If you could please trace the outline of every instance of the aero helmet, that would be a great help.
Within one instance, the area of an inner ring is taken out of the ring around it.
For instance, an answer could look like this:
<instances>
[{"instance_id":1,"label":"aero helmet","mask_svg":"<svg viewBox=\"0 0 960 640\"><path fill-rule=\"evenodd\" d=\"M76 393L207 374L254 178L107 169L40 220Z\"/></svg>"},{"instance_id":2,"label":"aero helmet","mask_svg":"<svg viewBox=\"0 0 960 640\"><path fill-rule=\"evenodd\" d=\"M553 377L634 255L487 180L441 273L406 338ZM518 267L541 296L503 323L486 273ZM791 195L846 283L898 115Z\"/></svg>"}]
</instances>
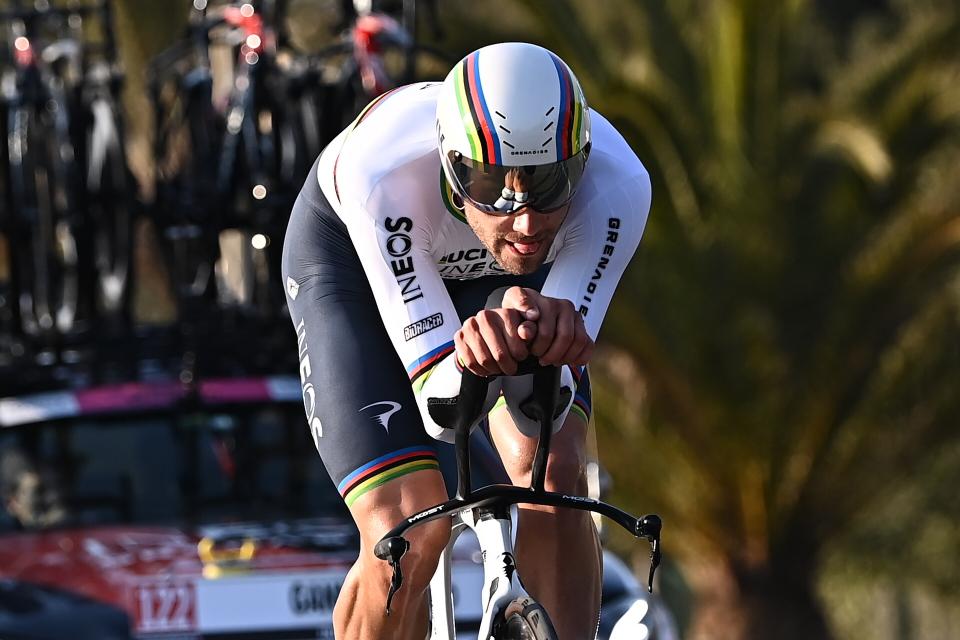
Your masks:
<instances>
[{"instance_id":1,"label":"aero helmet","mask_svg":"<svg viewBox=\"0 0 960 640\"><path fill-rule=\"evenodd\" d=\"M555 210L570 201L583 174L590 146L590 115L580 84L567 65L548 49L527 43L501 43L484 47L468 55L453 68L444 80L437 102L437 124L441 162L447 180L456 194L487 213L509 214L527 205L541 211ZM504 184L510 172L520 175L526 192L515 192Z\"/></svg>"}]
</instances>

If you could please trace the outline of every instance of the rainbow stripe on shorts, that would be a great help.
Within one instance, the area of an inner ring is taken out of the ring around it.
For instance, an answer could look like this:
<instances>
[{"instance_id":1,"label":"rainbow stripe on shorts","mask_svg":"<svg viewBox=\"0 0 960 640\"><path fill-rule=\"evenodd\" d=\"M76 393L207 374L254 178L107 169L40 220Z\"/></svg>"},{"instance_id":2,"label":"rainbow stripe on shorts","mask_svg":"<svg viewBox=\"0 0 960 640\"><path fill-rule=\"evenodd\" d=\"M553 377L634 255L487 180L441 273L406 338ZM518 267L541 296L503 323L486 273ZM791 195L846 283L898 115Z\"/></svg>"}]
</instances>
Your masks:
<instances>
[{"instance_id":1,"label":"rainbow stripe on shorts","mask_svg":"<svg viewBox=\"0 0 960 640\"><path fill-rule=\"evenodd\" d=\"M439 471L439 464L435 451L428 447L416 446L399 450L374 459L347 475L338 485L338 489L347 506L351 506L363 494L394 479L416 471L433 469Z\"/></svg>"}]
</instances>

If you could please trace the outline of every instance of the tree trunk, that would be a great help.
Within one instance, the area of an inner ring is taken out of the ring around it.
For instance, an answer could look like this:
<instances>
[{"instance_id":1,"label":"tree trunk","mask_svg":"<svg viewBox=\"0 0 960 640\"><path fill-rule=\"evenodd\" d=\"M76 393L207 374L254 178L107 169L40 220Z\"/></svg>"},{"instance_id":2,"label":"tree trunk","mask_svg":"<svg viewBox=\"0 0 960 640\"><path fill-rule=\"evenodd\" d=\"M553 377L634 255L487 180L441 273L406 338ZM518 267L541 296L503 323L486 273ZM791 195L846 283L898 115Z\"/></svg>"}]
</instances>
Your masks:
<instances>
[{"instance_id":1,"label":"tree trunk","mask_svg":"<svg viewBox=\"0 0 960 640\"><path fill-rule=\"evenodd\" d=\"M690 579L697 597L687 639L692 640L831 640L832 636L814 592L811 576L773 571L768 567L749 569L734 569L726 559L713 562L698 562L696 567L685 567L685 574ZM797 564L791 561L790 565L796 568Z\"/></svg>"}]
</instances>

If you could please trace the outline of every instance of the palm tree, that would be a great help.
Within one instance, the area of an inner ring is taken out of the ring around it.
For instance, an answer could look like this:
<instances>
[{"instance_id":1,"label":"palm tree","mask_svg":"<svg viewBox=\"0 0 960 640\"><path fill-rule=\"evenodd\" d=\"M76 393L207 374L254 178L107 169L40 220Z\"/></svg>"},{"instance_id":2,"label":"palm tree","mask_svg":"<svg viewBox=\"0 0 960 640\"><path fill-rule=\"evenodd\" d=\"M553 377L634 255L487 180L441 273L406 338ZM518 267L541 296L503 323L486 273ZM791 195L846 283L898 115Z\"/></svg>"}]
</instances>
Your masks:
<instances>
[{"instance_id":1,"label":"palm tree","mask_svg":"<svg viewBox=\"0 0 960 640\"><path fill-rule=\"evenodd\" d=\"M945 451L957 458L960 375L960 119L960 20L951 2L900 3L838 27L825 22L810 1L750 2L744 0L576 3L523 2L538 38L576 69L594 106L615 123L652 171L655 196L646 236L604 328L608 357L596 359L598 421L603 455L619 482L619 497L639 510L657 509L665 516L667 545L698 594L691 638L827 638L832 634L815 588L824 555L857 541L864 555L878 557L861 542L896 539L924 525L917 509L947 479L959 480L957 466L944 463ZM905 490L883 539L867 521ZM491 40L518 36L502 31Z\"/></svg>"}]
</instances>

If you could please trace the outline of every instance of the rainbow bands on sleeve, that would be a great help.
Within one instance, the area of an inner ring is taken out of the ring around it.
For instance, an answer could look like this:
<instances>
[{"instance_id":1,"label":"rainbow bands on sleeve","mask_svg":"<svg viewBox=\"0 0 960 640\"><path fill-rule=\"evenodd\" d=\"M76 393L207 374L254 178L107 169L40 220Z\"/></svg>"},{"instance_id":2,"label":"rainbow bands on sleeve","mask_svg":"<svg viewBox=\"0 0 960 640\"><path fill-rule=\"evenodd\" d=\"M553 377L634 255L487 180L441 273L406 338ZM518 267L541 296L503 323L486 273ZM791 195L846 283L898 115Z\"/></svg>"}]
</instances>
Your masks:
<instances>
[{"instance_id":1,"label":"rainbow bands on sleeve","mask_svg":"<svg viewBox=\"0 0 960 640\"><path fill-rule=\"evenodd\" d=\"M570 411L581 417L588 424L592 409L589 387L584 391L581 381L586 370L586 366L577 368L571 368L571 372L575 381L576 389Z\"/></svg>"},{"instance_id":2,"label":"rainbow bands on sleeve","mask_svg":"<svg viewBox=\"0 0 960 640\"><path fill-rule=\"evenodd\" d=\"M407 366L407 372L413 387L414 393L419 394L431 371L440 361L454 350L454 342L451 340L422 356L412 363Z\"/></svg>"}]
</instances>

